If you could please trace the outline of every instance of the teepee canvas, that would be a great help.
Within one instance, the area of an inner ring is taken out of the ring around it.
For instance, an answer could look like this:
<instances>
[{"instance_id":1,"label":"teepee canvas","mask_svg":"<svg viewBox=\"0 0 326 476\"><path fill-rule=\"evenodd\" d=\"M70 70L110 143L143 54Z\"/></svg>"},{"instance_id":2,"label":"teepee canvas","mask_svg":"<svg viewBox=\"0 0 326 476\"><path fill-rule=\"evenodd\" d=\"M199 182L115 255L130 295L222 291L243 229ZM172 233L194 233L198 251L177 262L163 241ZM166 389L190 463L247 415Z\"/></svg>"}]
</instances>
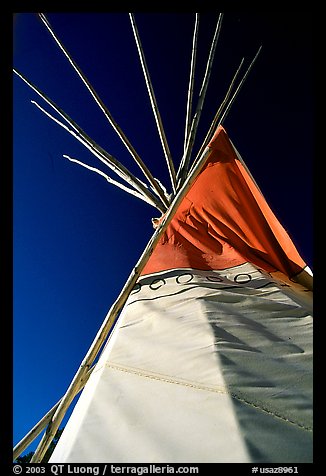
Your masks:
<instances>
[{"instance_id":1,"label":"teepee canvas","mask_svg":"<svg viewBox=\"0 0 326 476\"><path fill-rule=\"evenodd\" d=\"M224 129L220 126L210 146L211 151L199 176L181 203L133 289L116 326L85 388L51 460L55 462L187 462L308 462L312 453L311 387L312 325L310 295L309 289L288 280L295 275L310 277L305 265L287 234L275 217L239 159Z\"/></svg>"},{"instance_id":2,"label":"teepee canvas","mask_svg":"<svg viewBox=\"0 0 326 476\"><path fill-rule=\"evenodd\" d=\"M196 112L186 127L184 153L178 170L174 170L135 22L131 14L131 22L171 180L172 194L168 194L162 185L139 163L151 185L147 187L104 150L100 148L62 111L21 73L15 72L60 115L59 125L65 127L62 120L69 124L69 132L128 183L127 191L156 207L162 215L153 221L155 231L119 296L111 308L64 397L47 416L48 429L34 456L34 461L40 461L69 404L77 393L83 389L50 460L54 463L251 463L255 462L288 463L312 462L312 272L267 202L223 125L223 110L219 111L195 161L191 164L190 157L222 18L218 19ZM235 96L231 91L231 85L223 105L227 111ZM197 16L193 38L192 63L195 58L198 20ZM191 70L188 97L188 111L192 99ZM94 99L100 103L89 84ZM42 20L52 29L43 15ZM98 169L87 167L103 175ZM98 361L92 365L99 352Z\"/></svg>"}]
</instances>

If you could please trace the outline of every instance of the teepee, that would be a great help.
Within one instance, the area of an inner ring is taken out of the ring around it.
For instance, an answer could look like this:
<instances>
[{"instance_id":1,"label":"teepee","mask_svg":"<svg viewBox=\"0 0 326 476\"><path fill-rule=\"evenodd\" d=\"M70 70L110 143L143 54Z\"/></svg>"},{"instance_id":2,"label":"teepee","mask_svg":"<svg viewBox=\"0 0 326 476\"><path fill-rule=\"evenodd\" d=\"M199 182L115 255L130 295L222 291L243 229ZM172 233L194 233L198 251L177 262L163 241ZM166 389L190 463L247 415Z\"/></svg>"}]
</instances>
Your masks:
<instances>
[{"instance_id":1,"label":"teepee","mask_svg":"<svg viewBox=\"0 0 326 476\"><path fill-rule=\"evenodd\" d=\"M41 461L69 406L77 394L81 394L50 460L54 463L208 463L251 463L255 462L288 463L312 462L312 272L269 205L227 132L224 121L259 53L260 48L243 73L243 60L238 67L202 144L194 154L194 144L222 25L223 14L218 15L197 102L193 93L199 33L199 13L194 19L183 150L181 161L177 165L172 158L134 14L129 14L130 21L170 180L170 189L154 177L91 84L54 31L46 16L39 14L41 20L133 158L143 175L141 180L116 158L99 145L65 112L37 86L16 69L15 73L46 102L46 108L34 101L38 108L87 148L110 171L106 172L68 155L65 158L102 176L110 183L157 209L157 218L153 219L154 232L117 298L111 307L64 396L14 449L15 458L46 426L46 431L33 457L32 462Z\"/></svg>"}]
</instances>

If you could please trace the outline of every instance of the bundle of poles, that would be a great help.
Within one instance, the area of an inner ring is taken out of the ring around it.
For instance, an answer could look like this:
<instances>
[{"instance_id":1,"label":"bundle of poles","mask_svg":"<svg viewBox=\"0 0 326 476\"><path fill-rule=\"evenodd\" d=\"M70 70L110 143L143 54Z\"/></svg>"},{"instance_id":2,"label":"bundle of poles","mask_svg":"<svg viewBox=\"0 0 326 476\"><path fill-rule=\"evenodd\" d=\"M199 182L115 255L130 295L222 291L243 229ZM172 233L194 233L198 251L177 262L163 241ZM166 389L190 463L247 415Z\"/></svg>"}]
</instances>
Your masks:
<instances>
[{"instance_id":1,"label":"bundle of poles","mask_svg":"<svg viewBox=\"0 0 326 476\"><path fill-rule=\"evenodd\" d=\"M163 217L129 276L119 295L109 310L90 347L64 395L14 448L13 455L14 460L46 429L42 438L31 460L35 463L41 462L63 419L70 405L78 393L82 390L95 366L94 362L110 335L118 316L159 240L166 229L179 205L189 190L203 166L210 151L208 145L217 127L222 124L260 52L260 47L240 80L238 78L244 62L243 57L234 75L223 100L218 108L207 134L195 157L191 159L200 118L203 107L223 18L222 12L218 16L195 111L193 115L193 97L199 23L199 13L195 14L189 81L187 99L183 154L177 171L174 166L150 77L134 15L129 13L130 20L156 124L168 169L171 185L171 193L167 193L167 188L153 175L138 154L133 146L95 90L55 33L44 13L37 14L84 84L95 101L139 167L146 179L146 184L129 171L123 164L90 138L85 131L44 93L15 68L14 72L55 111L60 118L54 116L33 100L32 103L86 147L92 154L116 174L125 183L115 180L98 168L93 167L65 154L63 157L104 177L109 183L142 200L159 210Z\"/></svg>"}]
</instances>

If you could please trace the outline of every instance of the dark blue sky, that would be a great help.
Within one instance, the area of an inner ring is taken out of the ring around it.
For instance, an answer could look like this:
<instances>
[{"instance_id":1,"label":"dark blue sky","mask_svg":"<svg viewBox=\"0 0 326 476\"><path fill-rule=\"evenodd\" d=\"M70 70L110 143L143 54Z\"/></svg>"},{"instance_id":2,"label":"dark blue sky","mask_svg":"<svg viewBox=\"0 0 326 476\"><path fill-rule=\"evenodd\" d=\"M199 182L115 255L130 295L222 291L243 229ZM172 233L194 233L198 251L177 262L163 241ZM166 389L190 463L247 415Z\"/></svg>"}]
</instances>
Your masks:
<instances>
[{"instance_id":1,"label":"dark blue sky","mask_svg":"<svg viewBox=\"0 0 326 476\"><path fill-rule=\"evenodd\" d=\"M150 219L159 215L154 208L108 184L103 178L62 158L65 153L108 172L83 146L31 104L30 99L45 104L15 75L13 79L14 152L14 443L18 442L29 430L63 395L104 318L153 232ZM262 51L224 124L231 139L241 154L269 203L307 262L312 268L312 176L314 115L312 20L307 12L265 13L225 12L207 96L202 115L197 146L201 143L243 55L248 65L261 43ZM96 90L153 174L169 188L169 178L149 101L129 20L128 13L52 13L47 16L55 31ZM97 142L143 180L143 176L36 14L19 12L14 19L14 65L62 108ZM135 16L174 163L179 165L183 144L185 108L195 13L139 13ZM196 92L198 93L218 12L206 12L200 18Z\"/></svg>"}]
</instances>

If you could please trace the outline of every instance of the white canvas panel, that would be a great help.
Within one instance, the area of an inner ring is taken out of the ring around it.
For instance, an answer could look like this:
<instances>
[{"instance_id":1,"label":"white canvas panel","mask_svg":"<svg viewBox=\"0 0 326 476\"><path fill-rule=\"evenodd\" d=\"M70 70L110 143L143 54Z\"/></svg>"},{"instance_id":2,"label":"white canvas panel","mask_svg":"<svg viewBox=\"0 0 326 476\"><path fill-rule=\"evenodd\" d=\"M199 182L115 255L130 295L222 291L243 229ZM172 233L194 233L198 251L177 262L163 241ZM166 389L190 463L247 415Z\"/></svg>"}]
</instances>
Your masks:
<instances>
[{"instance_id":1,"label":"white canvas panel","mask_svg":"<svg viewBox=\"0 0 326 476\"><path fill-rule=\"evenodd\" d=\"M221 271L172 270L141 278L127 302L116 327L79 399L62 436L51 458L50 462L107 462L126 463L149 462L157 463L190 462L312 462L312 317L308 310L293 299L284 291L287 287L248 264Z\"/></svg>"}]
</instances>

